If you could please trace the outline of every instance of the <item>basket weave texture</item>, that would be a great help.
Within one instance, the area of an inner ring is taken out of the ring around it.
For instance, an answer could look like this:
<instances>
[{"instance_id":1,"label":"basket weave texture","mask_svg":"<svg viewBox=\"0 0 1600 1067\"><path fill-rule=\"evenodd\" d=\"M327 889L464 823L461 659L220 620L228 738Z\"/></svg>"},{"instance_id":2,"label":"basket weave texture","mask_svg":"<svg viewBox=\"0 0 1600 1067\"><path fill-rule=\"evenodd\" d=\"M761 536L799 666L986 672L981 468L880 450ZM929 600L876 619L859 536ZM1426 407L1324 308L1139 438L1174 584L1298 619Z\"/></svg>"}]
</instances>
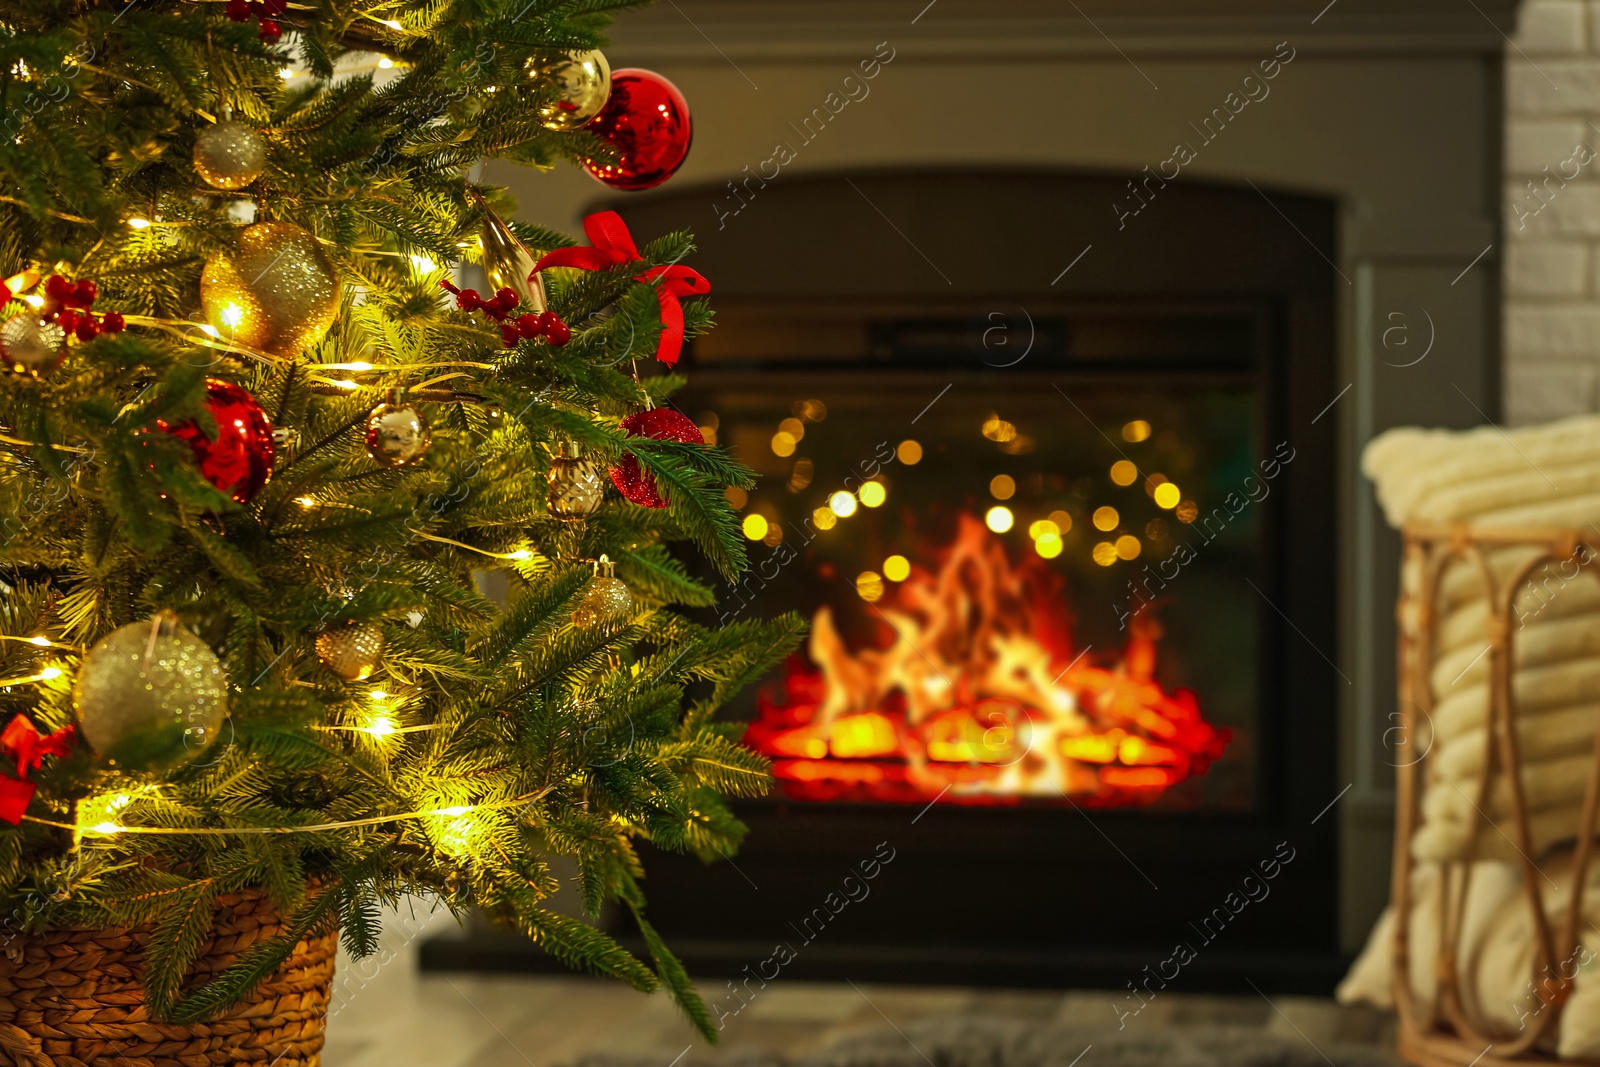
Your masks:
<instances>
[{"instance_id":1,"label":"basket weave texture","mask_svg":"<svg viewBox=\"0 0 1600 1067\"><path fill-rule=\"evenodd\" d=\"M0 1064L33 1067L78 1067L97 1063L133 1067L208 1067L212 1065L260 1063L281 1067L319 1067L338 942L337 932L301 941L279 970L221 1015L205 1022L180 1025L150 1018L142 990L143 954L152 932L147 926L128 929L63 929L19 939L20 958L0 957ZM262 892L248 891L219 897L215 903L215 925L189 972L185 990L199 987L231 965L240 953L281 933L285 920Z\"/></svg>"},{"instance_id":2,"label":"basket weave texture","mask_svg":"<svg viewBox=\"0 0 1600 1067\"><path fill-rule=\"evenodd\" d=\"M1426 1010L1412 993L1409 933L1414 856L1411 843L1423 823L1424 758L1404 759L1397 766L1397 817L1391 899L1396 918L1391 959L1401 1057L1420 1067L1550 1067L1578 1063L1600 1067L1600 1060L1561 1060L1551 1051L1574 981L1561 967L1582 949L1586 874L1593 856L1600 801L1600 737L1595 743L1581 811L1565 838L1574 838L1570 891L1548 896L1544 884L1554 885L1538 865L1526 794L1526 771L1520 754L1519 703L1514 682L1518 592L1535 580L1541 567L1572 561L1584 566L1600 555L1600 542L1577 528L1436 526L1409 524L1404 528L1404 564L1417 584L1402 593L1399 606L1400 727L1404 738L1423 738L1422 723L1431 723L1435 697L1431 674L1440 631L1437 604L1443 573L1458 562L1480 576L1487 605L1484 638L1490 664L1483 770L1473 806L1480 815L1461 859L1444 864L1450 892L1440 911L1439 947L1431 963L1437 982L1436 1004ZM1466 901L1481 843L1494 833L1512 843L1520 861L1527 928L1534 948L1527 986L1538 995L1539 1008L1517 1033L1487 1033L1469 1016L1466 972L1472 965L1461 944ZM1509 799L1508 830L1494 829L1486 812L1496 780L1504 781ZM1498 580L1490 560L1493 552L1520 548L1534 551Z\"/></svg>"}]
</instances>

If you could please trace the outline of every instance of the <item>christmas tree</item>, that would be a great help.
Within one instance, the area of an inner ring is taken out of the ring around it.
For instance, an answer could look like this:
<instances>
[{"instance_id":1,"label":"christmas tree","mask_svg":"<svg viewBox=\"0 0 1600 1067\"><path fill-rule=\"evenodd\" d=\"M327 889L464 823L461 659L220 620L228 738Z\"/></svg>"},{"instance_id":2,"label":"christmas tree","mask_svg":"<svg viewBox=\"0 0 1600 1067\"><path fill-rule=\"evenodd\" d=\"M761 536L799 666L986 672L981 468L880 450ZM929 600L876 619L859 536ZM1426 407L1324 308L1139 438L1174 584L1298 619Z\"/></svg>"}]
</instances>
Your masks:
<instances>
[{"instance_id":1,"label":"christmas tree","mask_svg":"<svg viewBox=\"0 0 1600 1067\"><path fill-rule=\"evenodd\" d=\"M688 143L639 141L597 48L615 0L10 1L0 15L0 300L0 516L0 750L0 868L8 955L42 930L150 927L143 986L154 1017L181 1022L215 1016L271 974L301 939L335 930L355 956L374 950L381 907L413 894L484 912L571 964L650 990L664 985L708 1037L713 1030L685 972L645 919L637 841L712 857L735 849L743 831L722 798L763 792L768 769L714 713L797 644L793 617L709 627L683 614L714 601L701 572L735 577L745 565L740 528L723 494L753 478L669 406L679 376L646 373L711 322L687 234L661 235L638 250L616 216L592 219L591 246L511 217L503 191L474 184L472 167L490 157L543 167L574 160L621 189L661 180ZM263 889L287 926L203 984L186 978L223 896ZM595 926L548 910L552 856L573 857L586 909L617 900L636 921L650 958L640 960ZM493 285L482 292L458 285L458 264L484 267ZM671 86L635 71L635 104ZM504 575L505 597L484 595L486 573Z\"/></svg>"}]
</instances>

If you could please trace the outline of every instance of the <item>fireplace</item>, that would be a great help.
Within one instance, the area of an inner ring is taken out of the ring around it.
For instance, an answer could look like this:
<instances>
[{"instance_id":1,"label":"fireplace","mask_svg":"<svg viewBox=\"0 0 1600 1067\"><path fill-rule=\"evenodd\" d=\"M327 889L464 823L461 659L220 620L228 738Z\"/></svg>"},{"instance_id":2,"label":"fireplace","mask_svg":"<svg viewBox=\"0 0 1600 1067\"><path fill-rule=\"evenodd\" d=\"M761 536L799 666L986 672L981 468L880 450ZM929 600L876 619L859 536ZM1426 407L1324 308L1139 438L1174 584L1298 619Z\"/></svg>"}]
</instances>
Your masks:
<instances>
[{"instance_id":1,"label":"fireplace","mask_svg":"<svg viewBox=\"0 0 1600 1067\"><path fill-rule=\"evenodd\" d=\"M1325 989L1338 971L1333 824L1315 818L1336 794L1334 669L1319 655L1334 644L1332 420L1317 418L1337 392L1332 370L1334 207L1324 200L1197 184L1166 191L1163 224L1119 234L1104 205L1125 192L1119 180L1075 173L921 171L801 179L763 192L769 211L703 236L696 266L718 285L719 328L687 350L679 407L763 476L755 490L736 498L754 565L705 623L798 609L813 619L806 649L732 711L749 722L745 743L774 759L776 792L739 808L753 831L736 859L712 865L664 852L645 856L652 918L698 976L734 975L796 932L855 866L886 849L895 856L875 885L876 907L846 910L805 944L785 974L856 979L1122 985L1185 938L1280 846L1295 855L1274 886L1293 906L1248 913L1188 969L1198 983ZM709 193L695 190L615 205L638 234L682 228ZM811 243L820 219L860 218L865 199L904 229L840 253ZM983 265L939 276L908 245L940 261ZM816 271L772 258L774 247L817 262ZM475 963L513 965L479 942ZM1085 243L1095 246L1069 272L1061 268ZM1286 216L1306 239L1282 240Z\"/></svg>"},{"instance_id":2,"label":"fireplace","mask_svg":"<svg viewBox=\"0 0 1600 1067\"><path fill-rule=\"evenodd\" d=\"M731 617L827 608L835 686L809 649L736 709L782 774L777 793L740 809L753 831L731 863L646 854L651 916L703 978L758 972L781 939L797 950L783 976L1140 987L1184 939L1198 950L1176 987L1326 991L1386 899L1391 813L1392 609L1398 549L1360 480L1354 457L1372 434L1397 424L1470 425L1497 413L1501 53L1515 0L1318 0L1306 6L1220 0L1202 12L1157 0L961 0L780 4L757 0L686 0L645 10L621 29L612 57L664 71L696 102L696 147L682 173L658 192L611 199L581 175L526 178L488 168L545 218L615 206L642 240L674 228L695 231L720 325L687 355L683 409L763 471L762 486L742 503L756 574L722 594ZM1019 662L1031 688L995 680L992 643L940 645L941 576L992 591L957 607L1038 639ZM425 948L429 966L540 967L538 956L479 932ZM1095 712L1111 678L1200 732L1162 752L1161 721L1139 726ZM1267 99L1225 103L1244 75L1288 50ZM867 98L827 106L828 93L866 58L882 65ZM1264 863L1274 871L1270 899L1231 911ZM1173 179L1176 141L1206 141ZM872 868L867 901L839 889ZM847 517L817 515L838 491ZM776 141L796 149L772 176ZM1010 512L1004 533L987 525L993 508ZM1093 522L1103 505L1118 512L1109 531Z\"/></svg>"},{"instance_id":3,"label":"fireplace","mask_svg":"<svg viewBox=\"0 0 1600 1067\"><path fill-rule=\"evenodd\" d=\"M706 622L797 609L813 619L808 646L734 712L750 721L746 743L775 760L776 793L740 809L754 831L732 865L650 854L651 915L705 974L736 971L826 899L844 872L884 843L897 855L875 887L881 906L843 911L785 970L801 977L1121 984L1185 937L1284 841L1296 856L1274 888L1294 905L1249 915L1190 966L1195 981L1325 988L1338 968L1332 824L1312 821L1335 795L1335 672L1316 650L1335 648L1332 421L1318 416L1339 391L1333 375L1334 205L1324 200L1197 184L1162 190L1162 216L1122 230L1106 205L1127 194L1125 180L1073 173L917 171L799 179L761 191L765 209L702 236L696 266L718 283L719 328L690 349L680 407L763 476L740 504L755 566ZM712 191L695 190L617 205L637 233L681 228ZM896 223L836 251L814 241L823 221L868 227L879 211ZM1129 921L1084 922L1135 910Z\"/></svg>"}]
</instances>

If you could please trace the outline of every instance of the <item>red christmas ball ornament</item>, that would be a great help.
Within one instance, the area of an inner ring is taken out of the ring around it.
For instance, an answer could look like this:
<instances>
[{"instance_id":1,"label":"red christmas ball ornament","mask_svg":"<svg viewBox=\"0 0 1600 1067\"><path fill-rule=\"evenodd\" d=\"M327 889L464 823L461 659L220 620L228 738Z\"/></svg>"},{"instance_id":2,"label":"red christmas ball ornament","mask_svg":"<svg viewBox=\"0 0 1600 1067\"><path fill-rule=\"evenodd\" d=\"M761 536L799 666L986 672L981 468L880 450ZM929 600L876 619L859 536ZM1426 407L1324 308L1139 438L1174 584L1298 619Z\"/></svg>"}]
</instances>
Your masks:
<instances>
[{"instance_id":1,"label":"red christmas ball ornament","mask_svg":"<svg viewBox=\"0 0 1600 1067\"><path fill-rule=\"evenodd\" d=\"M704 436L693 421L672 408L656 408L635 413L623 419L620 425L629 437L637 436L695 444L704 444ZM608 468L611 480L624 497L634 504L648 508L665 508L668 500L661 496L653 476L642 469L634 456L626 455Z\"/></svg>"},{"instance_id":2,"label":"red christmas ball ornament","mask_svg":"<svg viewBox=\"0 0 1600 1067\"><path fill-rule=\"evenodd\" d=\"M256 399L242 387L221 380L207 379L205 407L216 422L216 437L208 437L195 419L171 426L158 421L160 429L187 442L193 451L198 468L207 481L239 503L248 503L269 479L275 452L272 426Z\"/></svg>"},{"instance_id":3,"label":"red christmas ball ornament","mask_svg":"<svg viewBox=\"0 0 1600 1067\"><path fill-rule=\"evenodd\" d=\"M635 67L612 71L610 96L603 110L584 127L617 150L617 162L609 163L586 158L583 165L596 179L615 189L632 191L650 189L666 181L679 169L689 152L692 141L692 126L687 100L671 81L651 71Z\"/></svg>"}]
</instances>

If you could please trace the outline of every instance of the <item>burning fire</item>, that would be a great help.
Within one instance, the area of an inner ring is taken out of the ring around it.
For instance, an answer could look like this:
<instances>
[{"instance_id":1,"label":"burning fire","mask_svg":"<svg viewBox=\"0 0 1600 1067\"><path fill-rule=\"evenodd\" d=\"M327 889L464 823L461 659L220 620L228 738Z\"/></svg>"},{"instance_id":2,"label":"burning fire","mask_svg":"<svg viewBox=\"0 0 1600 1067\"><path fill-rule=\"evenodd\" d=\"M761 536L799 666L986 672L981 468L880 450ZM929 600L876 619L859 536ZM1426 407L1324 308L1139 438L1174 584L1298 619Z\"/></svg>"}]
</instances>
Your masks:
<instances>
[{"instance_id":1,"label":"burning fire","mask_svg":"<svg viewBox=\"0 0 1600 1067\"><path fill-rule=\"evenodd\" d=\"M782 706L762 697L759 716L746 733L745 744L772 758L784 792L794 798L989 804L1063 796L1096 808L1149 803L1220 756L1230 736L1202 719L1194 694L1183 688L1168 694L1153 677L1160 626L1148 611L1135 616L1120 661L1102 666L1072 644L1061 580L1035 559L1013 568L1001 544L974 520L966 518L937 573L915 570L880 614L892 638L886 647L852 651L844 643L826 606L816 613L809 641L810 665L798 656L790 661Z\"/></svg>"}]
</instances>

